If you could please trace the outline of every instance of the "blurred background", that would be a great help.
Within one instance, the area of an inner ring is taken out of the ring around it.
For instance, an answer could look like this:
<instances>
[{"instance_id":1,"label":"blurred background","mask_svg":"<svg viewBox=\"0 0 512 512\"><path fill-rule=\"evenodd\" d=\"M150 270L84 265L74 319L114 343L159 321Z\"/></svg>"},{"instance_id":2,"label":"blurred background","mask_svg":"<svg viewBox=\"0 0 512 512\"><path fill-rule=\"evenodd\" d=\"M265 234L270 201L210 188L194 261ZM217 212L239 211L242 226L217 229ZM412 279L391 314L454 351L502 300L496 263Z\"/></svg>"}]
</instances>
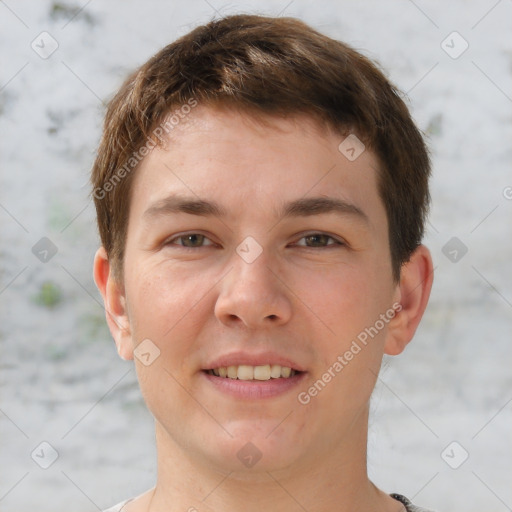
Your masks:
<instances>
[{"instance_id":1,"label":"blurred background","mask_svg":"<svg viewBox=\"0 0 512 512\"><path fill-rule=\"evenodd\" d=\"M401 492L418 504L441 511L494 512L512 510L512 273L511 269L512 159L512 2L508 0L443 1L405 0L223 2L219 0L162 1L82 0L0 1L0 512L13 512L74 510L78 512L101 510L150 488L155 478L153 424L138 390L132 363L119 360L105 323L102 302L92 279L92 261L98 241L88 179L99 137L105 105L127 74L166 44L213 17L240 12L295 16L330 36L349 43L381 64L392 81L407 95L414 118L428 138L433 160L432 209L425 242L431 249L436 269L432 298L415 340L400 357L386 359L372 402L369 448L369 473L377 485L389 492Z\"/></svg>"}]
</instances>

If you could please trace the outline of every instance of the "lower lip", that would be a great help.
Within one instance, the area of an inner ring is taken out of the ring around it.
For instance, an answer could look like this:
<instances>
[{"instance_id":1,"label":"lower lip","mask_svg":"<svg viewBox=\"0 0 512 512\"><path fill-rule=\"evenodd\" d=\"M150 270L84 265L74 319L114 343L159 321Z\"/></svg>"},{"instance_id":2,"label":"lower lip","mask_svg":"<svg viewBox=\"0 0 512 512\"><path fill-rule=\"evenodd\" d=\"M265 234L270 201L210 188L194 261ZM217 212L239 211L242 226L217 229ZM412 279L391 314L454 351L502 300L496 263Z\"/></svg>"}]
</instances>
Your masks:
<instances>
[{"instance_id":1,"label":"lower lip","mask_svg":"<svg viewBox=\"0 0 512 512\"><path fill-rule=\"evenodd\" d=\"M280 378L263 381L252 380L248 381L215 376L202 371L201 374L214 386L220 391L232 396L243 399L258 399L274 397L281 395L297 387L306 376L306 372L298 373L291 377L287 378Z\"/></svg>"}]
</instances>

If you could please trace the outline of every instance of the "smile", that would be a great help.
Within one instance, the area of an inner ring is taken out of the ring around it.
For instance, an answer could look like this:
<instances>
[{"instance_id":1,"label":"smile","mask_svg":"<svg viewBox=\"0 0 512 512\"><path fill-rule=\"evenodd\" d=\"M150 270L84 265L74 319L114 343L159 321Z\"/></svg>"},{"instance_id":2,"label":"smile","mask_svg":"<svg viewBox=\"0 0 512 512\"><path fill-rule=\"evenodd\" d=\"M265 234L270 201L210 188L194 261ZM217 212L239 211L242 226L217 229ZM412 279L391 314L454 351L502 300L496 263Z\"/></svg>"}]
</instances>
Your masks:
<instances>
[{"instance_id":1,"label":"smile","mask_svg":"<svg viewBox=\"0 0 512 512\"><path fill-rule=\"evenodd\" d=\"M267 364L265 365L252 366L250 365L235 365L220 367L208 370L207 371L208 374L223 378L243 380L250 380L267 381L271 379L285 378L286 379L294 376L298 372L294 369L276 364Z\"/></svg>"},{"instance_id":2,"label":"smile","mask_svg":"<svg viewBox=\"0 0 512 512\"><path fill-rule=\"evenodd\" d=\"M276 364L253 365L234 365L205 369L200 373L208 384L221 393L241 400L256 400L284 395L301 386L301 382L306 378L307 372Z\"/></svg>"}]
</instances>

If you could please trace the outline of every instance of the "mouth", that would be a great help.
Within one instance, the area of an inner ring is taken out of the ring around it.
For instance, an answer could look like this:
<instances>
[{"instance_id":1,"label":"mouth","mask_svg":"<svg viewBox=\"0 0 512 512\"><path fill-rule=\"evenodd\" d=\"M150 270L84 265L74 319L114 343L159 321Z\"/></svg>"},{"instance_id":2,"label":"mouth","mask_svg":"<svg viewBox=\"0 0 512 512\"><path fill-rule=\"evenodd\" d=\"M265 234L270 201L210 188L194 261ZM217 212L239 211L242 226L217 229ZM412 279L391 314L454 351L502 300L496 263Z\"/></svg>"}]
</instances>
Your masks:
<instances>
[{"instance_id":1,"label":"mouth","mask_svg":"<svg viewBox=\"0 0 512 512\"><path fill-rule=\"evenodd\" d=\"M306 378L307 372L299 370L289 366L282 366L278 364L261 364L254 366L242 364L240 365L231 365L205 369L200 372L204 377L206 382L219 392L226 396L245 401L275 398L291 393Z\"/></svg>"},{"instance_id":2,"label":"mouth","mask_svg":"<svg viewBox=\"0 0 512 512\"><path fill-rule=\"evenodd\" d=\"M209 375L223 379L227 379L247 381L269 381L273 379L288 379L304 372L293 368L272 363L257 366L247 365L236 365L224 366L202 370Z\"/></svg>"}]
</instances>

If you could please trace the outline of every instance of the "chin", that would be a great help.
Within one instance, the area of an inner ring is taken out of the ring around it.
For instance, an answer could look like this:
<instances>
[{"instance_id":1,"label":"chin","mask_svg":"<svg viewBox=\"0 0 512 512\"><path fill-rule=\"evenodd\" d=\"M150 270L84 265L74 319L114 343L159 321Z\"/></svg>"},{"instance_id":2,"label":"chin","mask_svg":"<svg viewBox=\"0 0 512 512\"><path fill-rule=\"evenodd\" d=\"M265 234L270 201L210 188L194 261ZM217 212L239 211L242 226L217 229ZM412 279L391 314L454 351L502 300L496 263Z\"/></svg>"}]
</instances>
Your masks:
<instances>
[{"instance_id":1,"label":"chin","mask_svg":"<svg viewBox=\"0 0 512 512\"><path fill-rule=\"evenodd\" d=\"M304 439L299 444L290 433L281 430L278 434L272 431L279 422L272 421L272 426L268 429L267 421L255 428L253 421L251 425L237 424L236 428L226 428L233 434L233 438L226 435L216 439L209 437L214 441L210 446L210 457L212 462L226 471L235 472L242 478L249 478L257 472L263 473L284 470L294 464L299 457L298 448L303 445Z\"/></svg>"}]
</instances>

